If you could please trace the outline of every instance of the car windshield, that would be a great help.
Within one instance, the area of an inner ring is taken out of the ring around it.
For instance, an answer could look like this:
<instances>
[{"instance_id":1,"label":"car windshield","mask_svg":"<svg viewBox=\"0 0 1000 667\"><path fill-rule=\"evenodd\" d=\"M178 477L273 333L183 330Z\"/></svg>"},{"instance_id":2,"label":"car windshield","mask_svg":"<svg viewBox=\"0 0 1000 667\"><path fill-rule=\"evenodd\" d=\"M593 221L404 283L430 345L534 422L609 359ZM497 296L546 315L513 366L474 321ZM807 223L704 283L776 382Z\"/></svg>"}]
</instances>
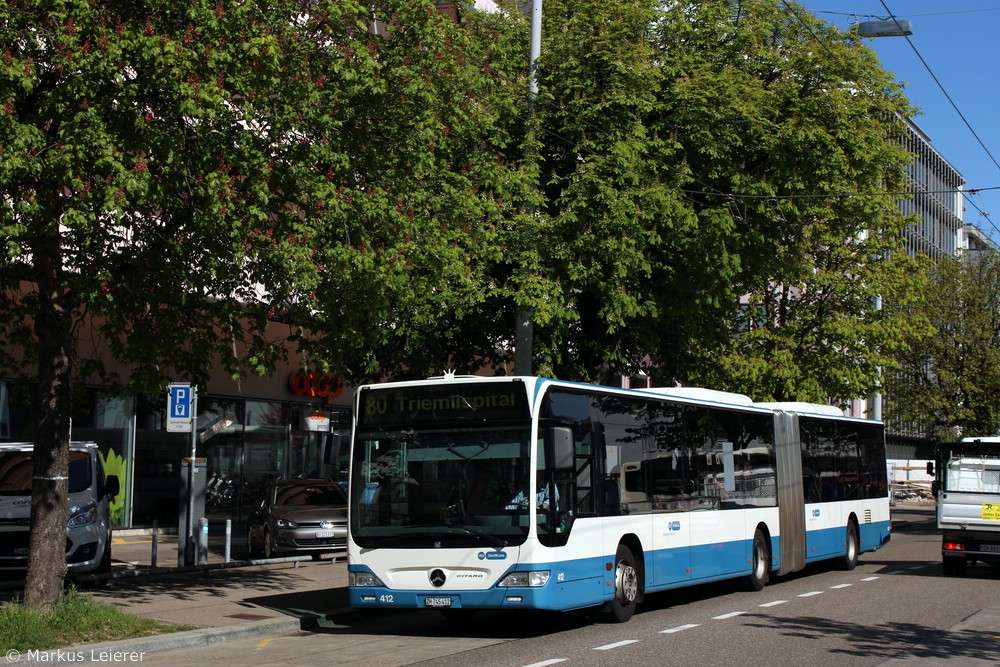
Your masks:
<instances>
[{"instance_id":1,"label":"car windshield","mask_svg":"<svg viewBox=\"0 0 1000 667\"><path fill-rule=\"evenodd\" d=\"M275 492L275 506L314 506L347 505L347 497L340 487L335 484L305 483L279 486Z\"/></svg>"},{"instance_id":2,"label":"car windshield","mask_svg":"<svg viewBox=\"0 0 1000 667\"><path fill-rule=\"evenodd\" d=\"M33 473L33 464L32 453L27 451L0 452L0 495L7 496L30 496ZM74 450L69 453L69 493L76 493L88 489L91 484L91 472L90 459L87 452Z\"/></svg>"}]
</instances>

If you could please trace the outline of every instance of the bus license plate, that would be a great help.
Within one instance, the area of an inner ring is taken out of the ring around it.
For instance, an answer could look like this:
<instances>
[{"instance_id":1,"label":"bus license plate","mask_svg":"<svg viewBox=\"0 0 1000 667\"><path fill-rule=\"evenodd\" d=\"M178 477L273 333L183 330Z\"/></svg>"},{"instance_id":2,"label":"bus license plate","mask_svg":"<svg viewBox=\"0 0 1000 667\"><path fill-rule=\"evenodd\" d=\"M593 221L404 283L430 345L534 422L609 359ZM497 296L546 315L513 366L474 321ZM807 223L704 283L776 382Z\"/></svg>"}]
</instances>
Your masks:
<instances>
[{"instance_id":1,"label":"bus license plate","mask_svg":"<svg viewBox=\"0 0 1000 667\"><path fill-rule=\"evenodd\" d=\"M980 550L985 552L996 553L1000 553L1000 545L992 544L980 544Z\"/></svg>"},{"instance_id":2,"label":"bus license plate","mask_svg":"<svg viewBox=\"0 0 1000 667\"><path fill-rule=\"evenodd\" d=\"M450 607L452 604L452 599L447 597L429 597L425 599L425 607Z\"/></svg>"},{"instance_id":3,"label":"bus license plate","mask_svg":"<svg viewBox=\"0 0 1000 667\"><path fill-rule=\"evenodd\" d=\"M329 530L316 531L315 536L317 538L331 538L335 536L335 531Z\"/></svg>"}]
</instances>

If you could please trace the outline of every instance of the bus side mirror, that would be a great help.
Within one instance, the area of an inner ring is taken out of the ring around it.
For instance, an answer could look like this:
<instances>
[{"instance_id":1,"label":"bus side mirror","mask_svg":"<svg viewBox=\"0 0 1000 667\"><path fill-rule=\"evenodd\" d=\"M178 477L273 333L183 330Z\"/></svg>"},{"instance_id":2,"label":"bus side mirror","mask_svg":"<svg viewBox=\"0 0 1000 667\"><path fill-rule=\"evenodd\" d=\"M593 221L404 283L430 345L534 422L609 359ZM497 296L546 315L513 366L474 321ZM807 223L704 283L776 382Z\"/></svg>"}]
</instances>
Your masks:
<instances>
[{"instance_id":1,"label":"bus side mirror","mask_svg":"<svg viewBox=\"0 0 1000 667\"><path fill-rule=\"evenodd\" d=\"M574 458L575 452L572 432L570 428L562 427L553 427L550 434L553 444L553 450L554 456L553 467L558 470L572 470L574 466Z\"/></svg>"},{"instance_id":2,"label":"bus side mirror","mask_svg":"<svg viewBox=\"0 0 1000 667\"><path fill-rule=\"evenodd\" d=\"M927 474L933 476L934 474L934 462L930 460L927 464L926 470Z\"/></svg>"},{"instance_id":3,"label":"bus side mirror","mask_svg":"<svg viewBox=\"0 0 1000 667\"><path fill-rule=\"evenodd\" d=\"M343 434L337 433L331 433L329 440L326 444L326 448L323 452L323 463L327 465L333 465L337 463L344 440Z\"/></svg>"}]
</instances>

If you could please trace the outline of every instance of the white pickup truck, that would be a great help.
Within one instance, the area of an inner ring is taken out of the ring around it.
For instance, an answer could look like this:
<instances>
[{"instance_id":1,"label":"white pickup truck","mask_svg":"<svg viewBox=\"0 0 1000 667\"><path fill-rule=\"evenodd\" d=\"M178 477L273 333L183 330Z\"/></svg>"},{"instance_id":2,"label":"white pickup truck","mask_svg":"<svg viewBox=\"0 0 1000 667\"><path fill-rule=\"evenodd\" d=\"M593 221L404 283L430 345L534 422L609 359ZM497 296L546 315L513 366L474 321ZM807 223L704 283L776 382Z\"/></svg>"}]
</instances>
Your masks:
<instances>
[{"instance_id":1,"label":"white pickup truck","mask_svg":"<svg viewBox=\"0 0 1000 667\"><path fill-rule=\"evenodd\" d=\"M942 534L942 564L945 575L963 575L969 564L979 561L1000 567L1000 437L964 438L960 443L946 443L938 446L936 472L930 463L928 472L936 474L934 483L937 501L937 525Z\"/></svg>"}]
</instances>

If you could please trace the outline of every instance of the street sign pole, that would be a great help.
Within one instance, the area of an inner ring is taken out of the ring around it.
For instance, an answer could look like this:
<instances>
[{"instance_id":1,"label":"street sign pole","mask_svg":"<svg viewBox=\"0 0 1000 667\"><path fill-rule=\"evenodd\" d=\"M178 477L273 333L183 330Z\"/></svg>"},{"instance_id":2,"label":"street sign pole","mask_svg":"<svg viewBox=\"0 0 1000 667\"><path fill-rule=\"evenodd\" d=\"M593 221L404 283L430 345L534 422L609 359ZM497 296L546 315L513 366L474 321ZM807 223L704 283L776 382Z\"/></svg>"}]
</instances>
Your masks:
<instances>
[{"instance_id":1,"label":"street sign pole","mask_svg":"<svg viewBox=\"0 0 1000 667\"><path fill-rule=\"evenodd\" d=\"M185 564L192 564L191 559L194 553L195 536L194 532L196 525L194 516L195 500L195 482L197 435L196 421L197 409L197 387L183 383L173 383L169 386L166 428L168 432L190 432L190 457L188 471L188 509L186 519L184 542L179 547L183 546Z\"/></svg>"},{"instance_id":2,"label":"street sign pole","mask_svg":"<svg viewBox=\"0 0 1000 667\"><path fill-rule=\"evenodd\" d=\"M195 535L195 529L197 525L194 515L195 505L195 478L197 459L196 453L197 443L196 417L197 413L197 390L192 386L191 395L191 427L190 450L190 463L188 469L188 505L186 534L187 538L187 546L185 553L186 564L195 564L195 547L197 543Z\"/></svg>"}]
</instances>

